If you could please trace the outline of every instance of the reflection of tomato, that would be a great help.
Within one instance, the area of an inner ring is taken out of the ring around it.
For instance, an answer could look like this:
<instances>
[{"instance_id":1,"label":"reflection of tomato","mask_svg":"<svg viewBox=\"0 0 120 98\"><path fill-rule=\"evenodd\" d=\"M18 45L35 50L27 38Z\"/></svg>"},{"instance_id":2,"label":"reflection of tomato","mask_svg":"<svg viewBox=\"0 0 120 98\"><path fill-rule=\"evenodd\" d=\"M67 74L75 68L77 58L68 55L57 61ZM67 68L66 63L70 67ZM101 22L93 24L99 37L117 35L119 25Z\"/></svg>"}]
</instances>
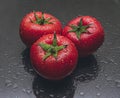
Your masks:
<instances>
[{"instance_id":1,"label":"reflection of tomato","mask_svg":"<svg viewBox=\"0 0 120 98\"><path fill-rule=\"evenodd\" d=\"M28 14L22 19L22 20L20 24L20 33L19 31L22 41L29 47L38 39L43 35L53 33L55 32L60 34L62 30L62 26L59 20L55 17L47 13L37 12L32 12Z\"/></svg>"},{"instance_id":2,"label":"reflection of tomato","mask_svg":"<svg viewBox=\"0 0 120 98\"><path fill-rule=\"evenodd\" d=\"M78 57L78 53L76 48L72 41L65 37L60 35L50 34L46 35L45 35L38 40L31 46L30 53L31 62L36 71L43 77L47 79L54 80L59 80L71 74L71 72L75 69L77 62Z\"/></svg>"},{"instance_id":3,"label":"reflection of tomato","mask_svg":"<svg viewBox=\"0 0 120 98\"><path fill-rule=\"evenodd\" d=\"M89 16L80 16L70 21L64 28L62 34L63 35L67 37L74 42L78 50L79 54L80 57L84 57L89 55L96 51L102 44L104 40L104 32L102 27L99 21L93 17Z\"/></svg>"}]
</instances>

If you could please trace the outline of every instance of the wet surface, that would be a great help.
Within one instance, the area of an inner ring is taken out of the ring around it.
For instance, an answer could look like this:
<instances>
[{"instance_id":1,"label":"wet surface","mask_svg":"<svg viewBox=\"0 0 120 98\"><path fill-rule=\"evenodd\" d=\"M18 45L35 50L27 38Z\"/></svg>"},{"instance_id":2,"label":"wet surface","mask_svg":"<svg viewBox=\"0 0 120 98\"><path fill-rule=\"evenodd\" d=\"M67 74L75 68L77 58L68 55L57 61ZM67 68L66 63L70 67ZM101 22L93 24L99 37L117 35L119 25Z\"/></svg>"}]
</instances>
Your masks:
<instances>
[{"instance_id":1,"label":"wet surface","mask_svg":"<svg viewBox=\"0 0 120 98\"><path fill-rule=\"evenodd\" d=\"M0 61L0 98L120 98L120 32L120 12L119 14L120 8L120 1L118 0L79 0L62 0L58 1L54 0L37 0L39 1L31 0L27 0L21 1L13 0L6 4L7 0L2 0L0 3ZM63 80L54 82L46 80L40 77L34 70L30 62L29 53L29 49L26 48L20 39L19 34L19 24L21 20L24 15L33 10L38 10L50 13L54 15L62 21L63 26L71 19L79 15L90 15L95 17L100 20L105 30L105 40L103 45L94 54L89 56L85 58L79 59L77 67L73 73L69 76Z\"/></svg>"}]
</instances>

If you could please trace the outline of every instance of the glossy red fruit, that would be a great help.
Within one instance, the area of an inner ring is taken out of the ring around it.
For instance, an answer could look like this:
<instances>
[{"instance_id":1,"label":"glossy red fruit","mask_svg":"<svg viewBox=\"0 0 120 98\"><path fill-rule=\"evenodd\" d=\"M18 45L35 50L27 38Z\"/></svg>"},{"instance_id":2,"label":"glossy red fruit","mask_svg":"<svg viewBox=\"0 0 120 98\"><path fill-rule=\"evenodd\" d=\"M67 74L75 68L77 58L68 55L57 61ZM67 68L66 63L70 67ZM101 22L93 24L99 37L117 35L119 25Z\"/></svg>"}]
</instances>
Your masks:
<instances>
[{"instance_id":1,"label":"glossy red fruit","mask_svg":"<svg viewBox=\"0 0 120 98\"><path fill-rule=\"evenodd\" d=\"M72 73L72 72L75 68L77 63L78 57L78 53L76 48L73 42L67 38L63 36L56 34L58 35L52 34L47 34L49 35L45 35L35 42L31 47L30 52L30 56L31 62L36 71L43 77L47 79L54 80L59 80L64 78Z\"/></svg>"},{"instance_id":2,"label":"glossy red fruit","mask_svg":"<svg viewBox=\"0 0 120 98\"><path fill-rule=\"evenodd\" d=\"M73 41L76 46L78 50L80 58L81 57L85 57L91 54L97 50L102 44L104 40L104 32L103 28L100 23L96 18L89 16L80 16L78 17L77 17L70 21L64 28L62 34L63 35L67 37L71 40Z\"/></svg>"},{"instance_id":3,"label":"glossy red fruit","mask_svg":"<svg viewBox=\"0 0 120 98\"><path fill-rule=\"evenodd\" d=\"M50 14L46 13L38 12L34 12L34 11L28 14L24 17L23 18L20 24L20 28L19 30L20 36L24 44L28 47L29 47L38 39L42 36L48 34L54 33L55 32L61 34L62 28L61 22L55 17Z\"/></svg>"}]
</instances>

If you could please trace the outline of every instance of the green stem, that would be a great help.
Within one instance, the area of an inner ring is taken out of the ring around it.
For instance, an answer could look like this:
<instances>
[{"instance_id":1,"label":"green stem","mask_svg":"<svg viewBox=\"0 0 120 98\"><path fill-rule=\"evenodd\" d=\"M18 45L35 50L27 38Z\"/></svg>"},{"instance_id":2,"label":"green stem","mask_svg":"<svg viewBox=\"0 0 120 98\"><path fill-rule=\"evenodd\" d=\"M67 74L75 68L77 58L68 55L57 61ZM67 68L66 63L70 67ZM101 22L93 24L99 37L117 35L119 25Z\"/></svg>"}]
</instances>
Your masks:
<instances>
[{"instance_id":1,"label":"green stem","mask_svg":"<svg viewBox=\"0 0 120 98\"><path fill-rule=\"evenodd\" d=\"M46 19L45 20L44 13L42 11L42 16L40 17L39 18L35 11L33 11L35 19L36 20L32 20L30 17L30 21L33 23L35 23L41 25L47 24L51 24L53 22L50 22L51 18L52 17L50 17Z\"/></svg>"},{"instance_id":2,"label":"green stem","mask_svg":"<svg viewBox=\"0 0 120 98\"><path fill-rule=\"evenodd\" d=\"M68 32L75 32L78 39L80 39L80 35L83 33L87 32L87 30L89 27L89 25L87 25L83 26L83 23L81 18L79 23L78 26L72 25L69 26L73 29Z\"/></svg>"},{"instance_id":3,"label":"green stem","mask_svg":"<svg viewBox=\"0 0 120 98\"><path fill-rule=\"evenodd\" d=\"M46 60L49 56L53 55L51 56L54 56L55 59L57 59L58 53L61 49L62 50L68 46L66 45L62 45L58 46L57 43L57 37L55 32L54 34L53 41L52 45L44 43L40 43L39 45L46 53L43 58L43 60Z\"/></svg>"}]
</instances>

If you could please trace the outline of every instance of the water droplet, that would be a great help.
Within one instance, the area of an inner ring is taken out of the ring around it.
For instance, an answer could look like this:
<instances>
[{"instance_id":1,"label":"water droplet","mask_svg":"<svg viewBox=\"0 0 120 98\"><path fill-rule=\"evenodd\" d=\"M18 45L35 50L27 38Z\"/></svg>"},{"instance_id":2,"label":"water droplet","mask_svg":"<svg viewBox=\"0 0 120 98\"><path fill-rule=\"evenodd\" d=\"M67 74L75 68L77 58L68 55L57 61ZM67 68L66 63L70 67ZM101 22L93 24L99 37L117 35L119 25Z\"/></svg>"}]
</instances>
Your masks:
<instances>
[{"instance_id":1,"label":"water droplet","mask_svg":"<svg viewBox=\"0 0 120 98\"><path fill-rule=\"evenodd\" d=\"M50 36L48 36L49 39L53 39L52 38L51 34Z\"/></svg>"},{"instance_id":2,"label":"water droplet","mask_svg":"<svg viewBox=\"0 0 120 98\"><path fill-rule=\"evenodd\" d=\"M97 86L95 87L99 89L101 87L99 85L95 85Z\"/></svg>"},{"instance_id":3,"label":"water droplet","mask_svg":"<svg viewBox=\"0 0 120 98\"><path fill-rule=\"evenodd\" d=\"M19 75L22 73L18 72L15 74Z\"/></svg>"},{"instance_id":4,"label":"water droplet","mask_svg":"<svg viewBox=\"0 0 120 98\"><path fill-rule=\"evenodd\" d=\"M115 82L117 87L120 88L120 80L116 79L118 80L115 80Z\"/></svg>"},{"instance_id":5,"label":"water droplet","mask_svg":"<svg viewBox=\"0 0 120 98\"><path fill-rule=\"evenodd\" d=\"M32 93L32 90L31 89L27 89L23 88L22 90L23 92L28 94Z\"/></svg>"},{"instance_id":6,"label":"water droplet","mask_svg":"<svg viewBox=\"0 0 120 98\"><path fill-rule=\"evenodd\" d=\"M21 98L18 96L16 96L16 98Z\"/></svg>"},{"instance_id":7,"label":"water droplet","mask_svg":"<svg viewBox=\"0 0 120 98\"><path fill-rule=\"evenodd\" d=\"M95 95L99 96L102 94L98 93Z\"/></svg>"},{"instance_id":8,"label":"water droplet","mask_svg":"<svg viewBox=\"0 0 120 98\"><path fill-rule=\"evenodd\" d=\"M12 64L14 65L12 66L17 66L19 64L16 62Z\"/></svg>"},{"instance_id":9,"label":"water droplet","mask_svg":"<svg viewBox=\"0 0 120 98\"><path fill-rule=\"evenodd\" d=\"M105 74L105 77L109 76L107 75L109 74Z\"/></svg>"},{"instance_id":10,"label":"water droplet","mask_svg":"<svg viewBox=\"0 0 120 98\"><path fill-rule=\"evenodd\" d=\"M99 62L107 64L108 62L104 60L102 60Z\"/></svg>"},{"instance_id":11,"label":"water droplet","mask_svg":"<svg viewBox=\"0 0 120 98\"><path fill-rule=\"evenodd\" d=\"M9 75L11 72L11 70L9 70L8 73Z\"/></svg>"},{"instance_id":12,"label":"water droplet","mask_svg":"<svg viewBox=\"0 0 120 98\"><path fill-rule=\"evenodd\" d=\"M13 85L13 89L17 88L18 86L16 83Z\"/></svg>"},{"instance_id":13,"label":"water droplet","mask_svg":"<svg viewBox=\"0 0 120 98\"><path fill-rule=\"evenodd\" d=\"M91 77L95 74L88 73L86 73L87 76Z\"/></svg>"},{"instance_id":14,"label":"water droplet","mask_svg":"<svg viewBox=\"0 0 120 98\"><path fill-rule=\"evenodd\" d=\"M39 91L37 90L35 91L36 95L39 95Z\"/></svg>"},{"instance_id":15,"label":"water droplet","mask_svg":"<svg viewBox=\"0 0 120 98\"><path fill-rule=\"evenodd\" d=\"M29 69L29 72L33 72L34 70L33 69Z\"/></svg>"},{"instance_id":16,"label":"water droplet","mask_svg":"<svg viewBox=\"0 0 120 98\"><path fill-rule=\"evenodd\" d=\"M120 88L120 84L117 84L117 87Z\"/></svg>"},{"instance_id":17,"label":"water droplet","mask_svg":"<svg viewBox=\"0 0 120 98\"><path fill-rule=\"evenodd\" d=\"M74 60L70 60L70 63L74 62L72 61Z\"/></svg>"},{"instance_id":18,"label":"water droplet","mask_svg":"<svg viewBox=\"0 0 120 98\"><path fill-rule=\"evenodd\" d=\"M61 62L64 63L64 59L62 59Z\"/></svg>"},{"instance_id":19,"label":"water droplet","mask_svg":"<svg viewBox=\"0 0 120 98\"><path fill-rule=\"evenodd\" d=\"M32 93L32 90L31 89L27 89L26 92L28 94Z\"/></svg>"},{"instance_id":20,"label":"water droplet","mask_svg":"<svg viewBox=\"0 0 120 98\"><path fill-rule=\"evenodd\" d=\"M83 96L84 94L84 92L80 92L80 95Z\"/></svg>"},{"instance_id":21,"label":"water droplet","mask_svg":"<svg viewBox=\"0 0 120 98\"><path fill-rule=\"evenodd\" d=\"M6 85L7 87L12 86L12 83L7 83Z\"/></svg>"},{"instance_id":22,"label":"water droplet","mask_svg":"<svg viewBox=\"0 0 120 98\"><path fill-rule=\"evenodd\" d=\"M18 79L18 77L14 76L13 75L13 79Z\"/></svg>"},{"instance_id":23,"label":"water droplet","mask_svg":"<svg viewBox=\"0 0 120 98\"><path fill-rule=\"evenodd\" d=\"M24 65L20 64L22 65L19 65L19 68L24 68Z\"/></svg>"},{"instance_id":24,"label":"water droplet","mask_svg":"<svg viewBox=\"0 0 120 98\"><path fill-rule=\"evenodd\" d=\"M116 80L115 81L115 82L120 83L120 80L118 79Z\"/></svg>"},{"instance_id":25,"label":"water droplet","mask_svg":"<svg viewBox=\"0 0 120 98\"><path fill-rule=\"evenodd\" d=\"M3 54L6 56L8 56L8 53Z\"/></svg>"},{"instance_id":26,"label":"water droplet","mask_svg":"<svg viewBox=\"0 0 120 98\"><path fill-rule=\"evenodd\" d=\"M66 48L64 48L64 52L67 52L69 50Z\"/></svg>"},{"instance_id":27,"label":"water droplet","mask_svg":"<svg viewBox=\"0 0 120 98\"><path fill-rule=\"evenodd\" d=\"M64 98L66 98L66 96L61 97Z\"/></svg>"},{"instance_id":28,"label":"water droplet","mask_svg":"<svg viewBox=\"0 0 120 98\"><path fill-rule=\"evenodd\" d=\"M107 76L106 79L108 81L112 80L112 77L111 76Z\"/></svg>"},{"instance_id":29,"label":"water droplet","mask_svg":"<svg viewBox=\"0 0 120 98\"><path fill-rule=\"evenodd\" d=\"M48 95L53 98L55 96L52 94Z\"/></svg>"},{"instance_id":30,"label":"water droplet","mask_svg":"<svg viewBox=\"0 0 120 98\"><path fill-rule=\"evenodd\" d=\"M23 88L22 90L25 94L26 93L26 89Z\"/></svg>"},{"instance_id":31,"label":"water droplet","mask_svg":"<svg viewBox=\"0 0 120 98\"><path fill-rule=\"evenodd\" d=\"M12 86L12 81L7 79L6 81L5 79L5 86L7 87Z\"/></svg>"},{"instance_id":32,"label":"water droplet","mask_svg":"<svg viewBox=\"0 0 120 98\"><path fill-rule=\"evenodd\" d=\"M40 92L44 92L45 91L41 89Z\"/></svg>"}]
</instances>

